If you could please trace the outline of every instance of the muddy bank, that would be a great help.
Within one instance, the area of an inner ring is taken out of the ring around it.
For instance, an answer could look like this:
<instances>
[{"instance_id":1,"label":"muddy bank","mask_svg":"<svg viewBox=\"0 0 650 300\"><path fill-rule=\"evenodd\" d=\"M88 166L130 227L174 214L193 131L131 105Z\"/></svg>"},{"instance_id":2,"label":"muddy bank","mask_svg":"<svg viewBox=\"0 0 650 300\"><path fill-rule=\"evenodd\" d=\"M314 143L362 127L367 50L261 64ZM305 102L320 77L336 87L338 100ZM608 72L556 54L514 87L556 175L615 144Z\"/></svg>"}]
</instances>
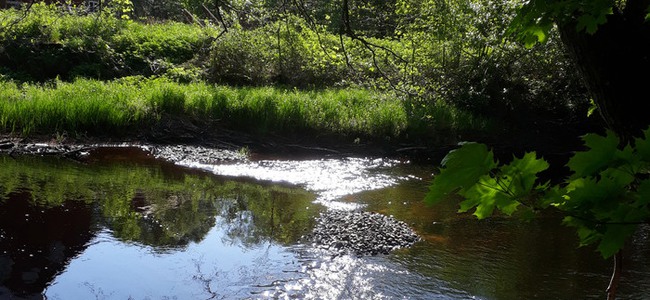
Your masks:
<instances>
[{"instance_id":1,"label":"muddy bank","mask_svg":"<svg viewBox=\"0 0 650 300\"><path fill-rule=\"evenodd\" d=\"M17 155L31 155L54 156L76 159L80 158L88 154L87 152L95 148L94 146L79 144L65 144L51 143L33 142L25 141L24 139L14 138L0 138L0 154Z\"/></svg>"},{"instance_id":2,"label":"muddy bank","mask_svg":"<svg viewBox=\"0 0 650 300\"><path fill-rule=\"evenodd\" d=\"M212 148L226 149L235 151L245 149L252 154L267 158L277 158L304 159L330 157L363 156L382 157L427 162L439 161L449 150L453 149L458 141L454 135L447 138L426 139L411 141L385 137L348 136L334 133L308 132L283 133L270 131L260 132L250 132L234 129L230 126L214 120L199 120L181 116L163 115L157 123L131 129L121 132L89 135L81 133L31 133L26 136L0 132L0 151L7 152L13 148L15 153L21 152L30 153L35 151L25 149L28 144L42 144L55 145L51 152L63 152L68 150L58 148L64 146L75 148L81 145L111 144L174 145L191 145Z\"/></svg>"},{"instance_id":3,"label":"muddy bank","mask_svg":"<svg viewBox=\"0 0 650 300\"><path fill-rule=\"evenodd\" d=\"M147 152L156 158L175 163L188 160L204 163L214 164L232 161L241 161L247 159L247 153L239 151L191 145L159 145L128 143L110 144L111 143L99 144L71 144L49 143L35 143L26 141L19 139L0 139L0 154L7 154L11 156L24 155L56 156L76 160L82 160L92 152L99 149L112 148L139 148L143 151Z\"/></svg>"}]
</instances>

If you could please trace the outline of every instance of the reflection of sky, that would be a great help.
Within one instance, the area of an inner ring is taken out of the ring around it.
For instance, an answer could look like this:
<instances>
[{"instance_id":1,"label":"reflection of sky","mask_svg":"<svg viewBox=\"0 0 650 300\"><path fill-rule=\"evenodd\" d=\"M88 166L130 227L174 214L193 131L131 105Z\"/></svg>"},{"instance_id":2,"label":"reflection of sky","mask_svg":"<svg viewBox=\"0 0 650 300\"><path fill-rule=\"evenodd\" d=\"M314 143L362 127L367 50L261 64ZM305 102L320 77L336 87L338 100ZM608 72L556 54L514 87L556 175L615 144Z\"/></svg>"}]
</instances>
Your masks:
<instances>
[{"instance_id":1,"label":"reflection of sky","mask_svg":"<svg viewBox=\"0 0 650 300\"><path fill-rule=\"evenodd\" d=\"M268 298L277 299L369 299L377 300L386 299L438 299L442 300L461 299L480 299L464 292L447 287L447 283L436 278L425 277L406 268L387 256L372 256L360 257L345 255L333 257L325 251L301 248L295 250L304 262L300 272L303 276L296 280L284 283L274 291L266 291L260 295Z\"/></svg>"},{"instance_id":2,"label":"reflection of sky","mask_svg":"<svg viewBox=\"0 0 650 300\"><path fill-rule=\"evenodd\" d=\"M91 241L89 247L81 254L71 261L67 269L54 280L44 293L48 299L207 299L215 296L215 299L240 299L250 297L257 287L262 290L271 285L275 281L297 273L293 270L299 269L293 253L282 247L269 242L246 249L239 244L228 243L223 238L225 234L218 226L211 229L203 241L197 243L193 243L181 251L171 251L162 254L149 247L136 244L126 244L115 239L109 231L104 231Z\"/></svg>"},{"instance_id":3,"label":"reflection of sky","mask_svg":"<svg viewBox=\"0 0 650 300\"><path fill-rule=\"evenodd\" d=\"M433 280L414 273L395 263L388 256L364 257L342 256L332 257L325 253L298 245L287 248L267 242L248 248L224 238L226 233L216 225L201 242L191 244L184 248L163 252L135 243L125 243L114 238L109 230L102 231L90 242L87 249L71 261L65 271L58 275L43 294L50 300L79 299L280 299L288 298L311 299L398 299L420 295L427 299L472 299L467 295L451 290L441 290L445 283L437 280L431 284L439 288L432 290L424 290L417 284Z\"/></svg>"},{"instance_id":4,"label":"reflection of sky","mask_svg":"<svg viewBox=\"0 0 650 300\"><path fill-rule=\"evenodd\" d=\"M330 159L295 161L252 161L233 164L206 164L185 160L179 162L180 165L203 169L219 175L228 176L250 177L255 179L289 183L301 186L318 194L318 198L316 201L330 208L345 209L351 210L359 208L358 204L335 201L343 196L365 191L385 188L396 184L406 178L391 174L387 171L399 162L383 159L344 158L346 159Z\"/></svg>"}]
</instances>

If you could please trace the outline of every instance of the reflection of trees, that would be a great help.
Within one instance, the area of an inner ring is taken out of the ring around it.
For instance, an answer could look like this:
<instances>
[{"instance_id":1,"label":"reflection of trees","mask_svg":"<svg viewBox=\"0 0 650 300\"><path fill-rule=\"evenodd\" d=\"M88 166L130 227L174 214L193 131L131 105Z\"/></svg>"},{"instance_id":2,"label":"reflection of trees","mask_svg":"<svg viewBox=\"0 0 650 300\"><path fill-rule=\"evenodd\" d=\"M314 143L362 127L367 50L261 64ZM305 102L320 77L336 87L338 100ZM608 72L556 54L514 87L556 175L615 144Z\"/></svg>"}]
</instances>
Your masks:
<instances>
[{"instance_id":1,"label":"reflection of trees","mask_svg":"<svg viewBox=\"0 0 650 300\"><path fill-rule=\"evenodd\" d=\"M25 298L39 297L44 289L54 276L64 268L70 258L75 256L83 250L94 234L92 225L92 207L88 204L81 201L64 201L56 206L47 207L30 204L35 199L29 190L21 189L16 189L12 192L5 193L0 204L0 298L7 297L12 299L12 295ZM4 287L10 291L1 291Z\"/></svg>"},{"instance_id":2,"label":"reflection of trees","mask_svg":"<svg viewBox=\"0 0 650 300\"><path fill-rule=\"evenodd\" d=\"M301 190L276 186L272 188L262 188L258 185L239 185L216 201L220 207L218 221L218 226L223 227L230 244L240 243L245 246L253 246L269 240L274 240L282 244L291 244L297 241L313 227L314 217L318 212L317 208L310 211L307 207L311 206L312 196Z\"/></svg>"},{"instance_id":3,"label":"reflection of trees","mask_svg":"<svg viewBox=\"0 0 650 300\"><path fill-rule=\"evenodd\" d=\"M198 242L203 238L214 224L213 212L208 209L198 209L206 206L206 198L201 198L194 192L141 185L137 188L112 193L105 198L102 208L102 212L106 219L107 225L114 231L114 235L123 240L135 241L143 244L166 248L182 247L190 242Z\"/></svg>"},{"instance_id":4,"label":"reflection of trees","mask_svg":"<svg viewBox=\"0 0 650 300\"><path fill-rule=\"evenodd\" d=\"M271 239L284 243L296 242L305 231L312 227L313 217L318 211L308 210L307 206L312 206L313 195L301 189L272 185L221 180L203 173L185 172L179 169L172 173L169 165L149 163L145 166L139 167L123 162L113 164L91 165L86 166L57 159L30 157L23 157L16 160L6 157L0 157L3 168L0 172L0 200L10 192L20 188L29 190L32 194L32 206L53 207L70 200L80 201L88 203L95 201L103 224L111 229L116 237L149 245L165 247L181 247L192 241L200 241L218 220L233 243L252 245Z\"/></svg>"},{"instance_id":5,"label":"reflection of trees","mask_svg":"<svg viewBox=\"0 0 650 300\"><path fill-rule=\"evenodd\" d=\"M295 243L308 230L312 229L314 217L319 211L312 203L313 195L303 190L284 186L226 180L207 174L179 168L172 172L169 164L148 162L145 166L124 162L109 164L81 164L53 158L33 157L20 157L16 159L0 156L0 259L0 287L5 286L14 291L28 290L18 285L25 284L25 276L35 275L31 270L40 269L38 284L31 291L38 294L59 270L63 268L69 259L84 249L96 231L103 226L109 228L117 239L153 246L156 251L169 251L203 239L212 227L219 226L230 243L251 247L271 240L283 244ZM38 223L32 219L25 223L21 223L26 214L40 216ZM18 249L31 248L32 257L22 257ZM41 270L53 261L58 265L49 267L46 274ZM72 235L78 239L69 242ZM5 249L14 249L3 255ZM16 209L2 208L8 205Z\"/></svg>"}]
</instances>

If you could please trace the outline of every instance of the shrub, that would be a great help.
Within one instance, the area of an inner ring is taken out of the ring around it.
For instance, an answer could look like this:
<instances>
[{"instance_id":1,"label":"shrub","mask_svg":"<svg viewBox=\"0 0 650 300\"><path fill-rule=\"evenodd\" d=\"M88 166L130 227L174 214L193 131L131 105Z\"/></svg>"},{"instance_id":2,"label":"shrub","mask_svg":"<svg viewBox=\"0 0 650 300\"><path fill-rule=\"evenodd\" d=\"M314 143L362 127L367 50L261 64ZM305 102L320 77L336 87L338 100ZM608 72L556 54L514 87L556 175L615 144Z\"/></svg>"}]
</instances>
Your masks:
<instances>
[{"instance_id":1,"label":"shrub","mask_svg":"<svg viewBox=\"0 0 650 300\"><path fill-rule=\"evenodd\" d=\"M14 10L0 10L0 20L7 24L13 24L0 33L0 64L9 69L9 75L17 79L43 82L57 77L66 80L70 80L76 77L87 77L101 79L109 79L134 75L164 75L168 70L175 69L176 74L181 65L192 65L194 58L210 45L214 33L212 29L172 22L149 24L145 24L116 18L108 13L99 13L95 15L79 15L62 10L56 6L39 3L33 6L28 14L23 18L21 12Z\"/></svg>"}]
</instances>

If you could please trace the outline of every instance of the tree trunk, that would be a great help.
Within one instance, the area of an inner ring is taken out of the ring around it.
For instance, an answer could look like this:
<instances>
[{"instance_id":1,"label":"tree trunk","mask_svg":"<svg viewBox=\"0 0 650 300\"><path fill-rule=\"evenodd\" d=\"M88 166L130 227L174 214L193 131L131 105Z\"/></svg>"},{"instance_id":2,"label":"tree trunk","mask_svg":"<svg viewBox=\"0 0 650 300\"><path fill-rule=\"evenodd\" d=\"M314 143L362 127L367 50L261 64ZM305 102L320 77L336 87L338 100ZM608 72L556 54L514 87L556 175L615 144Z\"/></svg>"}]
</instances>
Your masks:
<instances>
[{"instance_id":1,"label":"tree trunk","mask_svg":"<svg viewBox=\"0 0 650 300\"><path fill-rule=\"evenodd\" d=\"M591 96L598 106L600 112L608 127L627 140L632 136L636 136L650 124L650 118L644 104L648 100L647 87L650 83L650 22L645 22L645 11L650 4L650 0L628 0L624 11L619 10L608 16L607 21L604 25L600 25L592 36L584 31L577 32L575 22L570 22L559 26L561 37L580 69L582 76Z\"/></svg>"}]
</instances>

